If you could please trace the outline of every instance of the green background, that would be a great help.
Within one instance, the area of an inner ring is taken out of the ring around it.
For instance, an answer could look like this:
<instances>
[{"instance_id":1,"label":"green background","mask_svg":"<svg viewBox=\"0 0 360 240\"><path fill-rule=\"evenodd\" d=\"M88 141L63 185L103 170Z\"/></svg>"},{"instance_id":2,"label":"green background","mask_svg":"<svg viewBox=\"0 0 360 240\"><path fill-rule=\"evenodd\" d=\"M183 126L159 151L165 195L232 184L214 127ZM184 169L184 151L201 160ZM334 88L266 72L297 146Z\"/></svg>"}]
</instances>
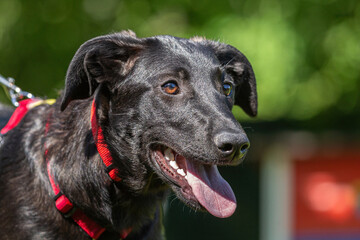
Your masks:
<instances>
[{"instance_id":1,"label":"green background","mask_svg":"<svg viewBox=\"0 0 360 240\"><path fill-rule=\"evenodd\" d=\"M232 44L243 52L250 60L254 67L258 82L259 100L259 116L256 121L272 121L281 119L298 120L307 120L323 116L325 125L328 118L358 115L360 80L360 1L320 0L291 1L281 0L248 0L244 1L230 0L221 1L189 0L153 0L149 1L139 0L124 1L108 0L57 1L53 0L34 1L18 0L0 0L0 75L14 77L21 87L41 96L55 97L64 84L65 71L74 53L81 43L95 36L125 29L133 29L140 38L164 33L183 37L189 37L198 35Z\"/></svg>"},{"instance_id":2,"label":"green background","mask_svg":"<svg viewBox=\"0 0 360 240\"><path fill-rule=\"evenodd\" d=\"M235 115L244 125L249 134L285 129L302 129L317 132L334 129L354 134L359 134L360 106L359 96L360 84L360 4L359 0L246 0L242 1L234 0L213 1L197 0L131 0L127 1L105 0L82 0L78 1L62 0L0 0L0 74L7 77L13 77L21 88L38 96L56 97L64 85L64 78L68 64L78 47L85 41L96 36L126 29L134 30L140 38L160 34L168 34L180 37L203 36L228 43L236 47L248 57L254 68L258 83L259 107L259 116L255 119L250 119L238 108L234 108ZM167 221L169 239L258 239L259 226L258 205L258 165L251 157L246 163L237 168L223 170L236 193L239 204L238 209L234 217L224 220L215 219L209 215L194 213L177 200L170 200ZM0 90L0 101L9 103L4 93Z\"/></svg>"}]
</instances>

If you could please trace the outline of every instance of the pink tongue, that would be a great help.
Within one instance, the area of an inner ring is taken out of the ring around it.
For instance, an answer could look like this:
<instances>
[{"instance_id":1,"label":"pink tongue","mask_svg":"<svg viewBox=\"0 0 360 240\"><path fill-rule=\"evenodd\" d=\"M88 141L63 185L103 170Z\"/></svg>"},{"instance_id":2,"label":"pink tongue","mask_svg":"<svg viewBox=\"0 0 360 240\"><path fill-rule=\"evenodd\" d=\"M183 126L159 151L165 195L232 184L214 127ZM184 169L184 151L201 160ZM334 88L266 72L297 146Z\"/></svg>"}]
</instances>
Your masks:
<instances>
[{"instance_id":1,"label":"pink tongue","mask_svg":"<svg viewBox=\"0 0 360 240\"><path fill-rule=\"evenodd\" d=\"M217 217L222 218L230 217L234 212L236 208L236 199L234 194L229 184L223 179L215 165L211 166L208 165L196 164L191 161L186 161L187 167L187 180L189 184L192 188L193 193L199 202L208 212Z\"/></svg>"}]
</instances>

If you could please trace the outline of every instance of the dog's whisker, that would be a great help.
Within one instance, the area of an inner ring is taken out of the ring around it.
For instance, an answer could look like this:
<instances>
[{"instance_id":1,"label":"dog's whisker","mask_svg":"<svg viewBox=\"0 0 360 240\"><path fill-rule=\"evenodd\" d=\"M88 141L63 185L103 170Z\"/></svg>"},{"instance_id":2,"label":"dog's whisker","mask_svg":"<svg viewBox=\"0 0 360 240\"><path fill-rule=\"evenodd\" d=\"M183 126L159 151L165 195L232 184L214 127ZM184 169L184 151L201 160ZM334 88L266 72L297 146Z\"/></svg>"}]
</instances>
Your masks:
<instances>
[{"instance_id":1,"label":"dog's whisker","mask_svg":"<svg viewBox=\"0 0 360 240\"><path fill-rule=\"evenodd\" d=\"M236 56L235 56L232 58L227 62L223 65L221 67L225 69L229 64L230 66L230 64L234 59L235 61Z\"/></svg>"},{"instance_id":2,"label":"dog's whisker","mask_svg":"<svg viewBox=\"0 0 360 240\"><path fill-rule=\"evenodd\" d=\"M255 132L255 129L252 127L243 127L243 129L247 132Z\"/></svg>"},{"instance_id":3,"label":"dog's whisker","mask_svg":"<svg viewBox=\"0 0 360 240\"><path fill-rule=\"evenodd\" d=\"M173 198L171 199L170 200L169 205L171 206L177 199L176 195L174 194L173 194L168 198Z\"/></svg>"}]
</instances>

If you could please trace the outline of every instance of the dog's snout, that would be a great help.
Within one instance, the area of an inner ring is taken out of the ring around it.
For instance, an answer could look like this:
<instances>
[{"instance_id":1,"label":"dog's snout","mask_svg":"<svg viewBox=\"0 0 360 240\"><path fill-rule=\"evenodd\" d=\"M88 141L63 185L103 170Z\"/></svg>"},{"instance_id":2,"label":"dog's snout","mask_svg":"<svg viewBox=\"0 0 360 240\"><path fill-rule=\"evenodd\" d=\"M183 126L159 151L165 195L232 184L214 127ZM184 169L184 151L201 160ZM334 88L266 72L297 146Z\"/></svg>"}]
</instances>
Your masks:
<instances>
[{"instance_id":1,"label":"dog's snout","mask_svg":"<svg viewBox=\"0 0 360 240\"><path fill-rule=\"evenodd\" d=\"M215 135L214 140L215 144L217 147L219 153L223 160L222 161L230 162L231 160L231 163L237 164L247 152L250 146L250 145L249 141L247 137L244 133L222 132Z\"/></svg>"}]
</instances>

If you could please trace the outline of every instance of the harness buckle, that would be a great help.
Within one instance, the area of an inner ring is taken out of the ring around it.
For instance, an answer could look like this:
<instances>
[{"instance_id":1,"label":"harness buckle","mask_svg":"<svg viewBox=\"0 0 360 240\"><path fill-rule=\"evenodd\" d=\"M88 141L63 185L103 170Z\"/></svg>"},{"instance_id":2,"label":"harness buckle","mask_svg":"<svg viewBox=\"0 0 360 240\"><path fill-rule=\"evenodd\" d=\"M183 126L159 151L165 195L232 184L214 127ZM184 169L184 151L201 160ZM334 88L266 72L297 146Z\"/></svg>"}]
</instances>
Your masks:
<instances>
[{"instance_id":1,"label":"harness buckle","mask_svg":"<svg viewBox=\"0 0 360 240\"><path fill-rule=\"evenodd\" d=\"M62 215L66 218L71 218L74 213L76 210L76 208L74 206L66 196L61 192L60 192L54 197L55 205L58 211L62 213Z\"/></svg>"}]
</instances>

